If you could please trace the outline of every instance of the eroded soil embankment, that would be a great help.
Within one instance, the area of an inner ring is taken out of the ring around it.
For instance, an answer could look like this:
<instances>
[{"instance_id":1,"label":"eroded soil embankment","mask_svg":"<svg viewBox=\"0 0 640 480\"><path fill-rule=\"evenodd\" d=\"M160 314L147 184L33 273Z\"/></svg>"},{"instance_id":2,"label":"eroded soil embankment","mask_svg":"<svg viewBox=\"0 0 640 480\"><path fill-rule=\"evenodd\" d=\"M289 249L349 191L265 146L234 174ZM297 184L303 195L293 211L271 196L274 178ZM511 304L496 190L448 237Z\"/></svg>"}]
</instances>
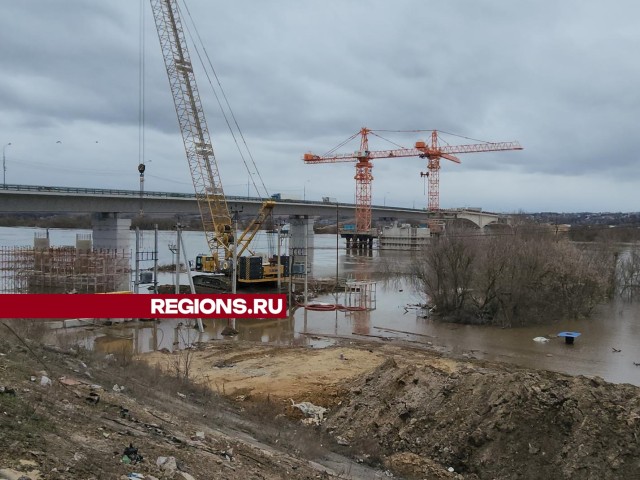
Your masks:
<instances>
[{"instance_id":1,"label":"eroded soil embankment","mask_svg":"<svg viewBox=\"0 0 640 480\"><path fill-rule=\"evenodd\" d=\"M194 380L247 405L267 399L286 408L289 415L295 415L289 400L310 402L329 408L323 427L346 452L371 464L382 463L396 474L406 478L531 479L604 479L637 478L640 471L640 387L610 384L598 378L573 377L551 372L522 369L504 364L451 358L426 350L400 345L350 341L327 349L285 348L244 343L215 342L192 354L191 370ZM170 369L180 354L155 353L145 359Z\"/></svg>"},{"instance_id":2,"label":"eroded soil embankment","mask_svg":"<svg viewBox=\"0 0 640 480\"><path fill-rule=\"evenodd\" d=\"M434 462L463 474L465 478L496 479L518 478L531 479L604 479L639 478L640 466L640 389L634 386L609 384L598 378L572 377L551 372L524 370L498 364L464 362L454 371L441 369L426 362L411 364L404 355L397 362L391 358L373 372L353 383L347 400L331 413L324 427L334 435L341 437L358 449L382 459L397 472L409 478L423 478L433 470Z\"/></svg>"}]
</instances>

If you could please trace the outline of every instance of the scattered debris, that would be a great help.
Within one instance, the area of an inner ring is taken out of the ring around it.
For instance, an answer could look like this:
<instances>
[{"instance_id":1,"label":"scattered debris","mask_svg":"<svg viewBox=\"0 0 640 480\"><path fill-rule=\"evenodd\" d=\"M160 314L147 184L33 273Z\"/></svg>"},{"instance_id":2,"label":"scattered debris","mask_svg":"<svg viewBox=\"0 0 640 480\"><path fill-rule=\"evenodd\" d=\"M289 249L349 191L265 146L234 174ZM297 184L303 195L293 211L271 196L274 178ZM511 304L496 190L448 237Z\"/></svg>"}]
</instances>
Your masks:
<instances>
[{"instance_id":1,"label":"scattered debris","mask_svg":"<svg viewBox=\"0 0 640 480\"><path fill-rule=\"evenodd\" d=\"M113 391L117 393L119 393L125 390L125 388L124 386L120 386L117 384L115 384L112 388Z\"/></svg>"},{"instance_id":2,"label":"scattered debris","mask_svg":"<svg viewBox=\"0 0 640 480\"><path fill-rule=\"evenodd\" d=\"M156 465L166 472L169 477L173 476L177 470L177 463L175 457L172 456L168 457L161 456L163 457L158 457L156 461Z\"/></svg>"},{"instance_id":3,"label":"scattered debris","mask_svg":"<svg viewBox=\"0 0 640 480\"><path fill-rule=\"evenodd\" d=\"M617 353L621 352L621 349L617 349L613 347L612 346L612 351L613 353Z\"/></svg>"},{"instance_id":4,"label":"scattered debris","mask_svg":"<svg viewBox=\"0 0 640 480\"><path fill-rule=\"evenodd\" d=\"M85 401L92 404L96 404L98 403L100 399L100 395L95 392L90 392L86 398L85 397Z\"/></svg>"},{"instance_id":5,"label":"scattered debris","mask_svg":"<svg viewBox=\"0 0 640 480\"><path fill-rule=\"evenodd\" d=\"M0 386L0 394L10 395L12 396L16 396L16 394L15 389L8 387L4 386Z\"/></svg>"},{"instance_id":6,"label":"scattered debris","mask_svg":"<svg viewBox=\"0 0 640 480\"><path fill-rule=\"evenodd\" d=\"M217 368L231 368L235 366L235 363L229 362L225 360L221 360L221 361L216 362L213 366Z\"/></svg>"},{"instance_id":7,"label":"scattered debris","mask_svg":"<svg viewBox=\"0 0 640 480\"><path fill-rule=\"evenodd\" d=\"M327 410L326 408L312 404L311 402L305 402L295 403L293 399L290 399L293 408L298 408L305 416L310 418L312 423L319 425L324 419L324 415Z\"/></svg>"},{"instance_id":8,"label":"scattered debris","mask_svg":"<svg viewBox=\"0 0 640 480\"><path fill-rule=\"evenodd\" d=\"M43 375L40 380L40 385L44 387L47 387L52 385L52 382L50 378L44 375Z\"/></svg>"},{"instance_id":9,"label":"scattered debris","mask_svg":"<svg viewBox=\"0 0 640 480\"><path fill-rule=\"evenodd\" d=\"M134 447L131 442L128 447L125 448L123 453L122 462L128 464L135 464L139 463L143 461L143 456L138 453L138 448Z\"/></svg>"},{"instance_id":10,"label":"scattered debris","mask_svg":"<svg viewBox=\"0 0 640 480\"><path fill-rule=\"evenodd\" d=\"M407 331L383 327L374 326L375 329L387 332L400 333L408 335L417 336L422 337L435 338L437 338L432 335L430 335L418 333Z\"/></svg>"},{"instance_id":11,"label":"scattered debris","mask_svg":"<svg viewBox=\"0 0 640 480\"><path fill-rule=\"evenodd\" d=\"M231 336L238 335L239 332L235 329L230 326L227 326L222 330L221 335L226 336Z\"/></svg>"},{"instance_id":12,"label":"scattered debris","mask_svg":"<svg viewBox=\"0 0 640 480\"><path fill-rule=\"evenodd\" d=\"M233 458L233 448L227 448L226 450L221 452L220 455L228 461L230 462Z\"/></svg>"},{"instance_id":13,"label":"scattered debris","mask_svg":"<svg viewBox=\"0 0 640 480\"><path fill-rule=\"evenodd\" d=\"M80 385L83 383L82 382L73 378L63 376L59 378L59 382L64 385L69 386L75 386Z\"/></svg>"},{"instance_id":14,"label":"scattered debris","mask_svg":"<svg viewBox=\"0 0 640 480\"><path fill-rule=\"evenodd\" d=\"M185 399L186 399L186 395L182 393L178 392L177 393L177 394L180 398Z\"/></svg>"},{"instance_id":15,"label":"scattered debris","mask_svg":"<svg viewBox=\"0 0 640 480\"><path fill-rule=\"evenodd\" d=\"M11 469L7 468L0 468L0 479L15 480L36 480L41 478L40 473L36 469L28 474Z\"/></svg>"}]
</instances>

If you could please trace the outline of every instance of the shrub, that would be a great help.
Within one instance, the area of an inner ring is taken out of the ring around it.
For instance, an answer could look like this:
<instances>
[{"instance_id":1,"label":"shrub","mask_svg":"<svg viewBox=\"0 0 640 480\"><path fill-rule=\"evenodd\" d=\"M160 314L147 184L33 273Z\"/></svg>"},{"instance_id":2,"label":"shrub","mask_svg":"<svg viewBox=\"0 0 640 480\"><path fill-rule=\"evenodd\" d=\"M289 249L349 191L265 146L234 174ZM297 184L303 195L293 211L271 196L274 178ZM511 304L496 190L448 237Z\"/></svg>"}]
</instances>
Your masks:
<instances>
[{"instance_id":1,"label":"shrub","mask_svg":"<svg viewBox=\"0 0 640 480\"><path fill-rule=\"evenodd\" d=\"M452 321L468 323L484 323L505 326L521 325L566 316L577 317L589 315L595 306L605 300L612 290L611 285L615 263L613 254L609 249L596 247L582 248L564 239L542 233L487 236L470 235L454 232L437 240L414 266L414 274L421 288L427 295L437 314Z\"/></svg>"}]
</instances>

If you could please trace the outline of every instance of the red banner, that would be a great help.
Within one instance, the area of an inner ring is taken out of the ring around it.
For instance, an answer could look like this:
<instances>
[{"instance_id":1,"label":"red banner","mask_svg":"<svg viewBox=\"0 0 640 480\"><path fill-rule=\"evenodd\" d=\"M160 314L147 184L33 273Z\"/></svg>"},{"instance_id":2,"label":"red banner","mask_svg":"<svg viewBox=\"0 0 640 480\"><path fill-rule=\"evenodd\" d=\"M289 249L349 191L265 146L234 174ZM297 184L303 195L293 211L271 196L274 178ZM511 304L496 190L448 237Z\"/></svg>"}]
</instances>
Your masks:
<instances>
[{"instance_id":1,"label":"red banner","mask_svg":"<svg viewBox=\"0 0 640 480\"><path fill-rule=\"evenodd\" d=\"M118 294L0 294L0 318L184 318L287 318L286 294L250 294L182 295Z\"/></svg>"}]
</instances>

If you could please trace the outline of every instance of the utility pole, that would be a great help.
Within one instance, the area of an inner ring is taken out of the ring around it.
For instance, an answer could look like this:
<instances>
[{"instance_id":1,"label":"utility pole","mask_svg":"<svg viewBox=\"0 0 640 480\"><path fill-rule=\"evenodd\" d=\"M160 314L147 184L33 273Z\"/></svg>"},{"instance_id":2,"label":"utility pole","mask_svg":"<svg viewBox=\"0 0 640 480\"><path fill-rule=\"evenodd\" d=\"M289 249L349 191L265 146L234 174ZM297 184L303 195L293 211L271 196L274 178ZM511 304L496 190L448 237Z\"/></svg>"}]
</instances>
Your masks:
<instances>
[{"instance_id":1,"label":"utility pole","mask_svg":"<svg viewBox=\"0 0 640 480\"><path fill-rule=\"evenodd\" d=\"M238 215L243 209L241 206L238 210L237 206L234 206L231 210L232 215L233 227L233 238L232 261L232 281L231 279L232 294L236 295L237 289L237 247ZM235 329L235 317L228 319L228 326Z\"/></svg>"},{"instance_id":2,"label":"utility pole","mask_svg":"<svg viewBox=\"0 0 640 480\"><path fill-rule=\"evenodd\" d=\"M308 220L308 216L305 215L304 221L305 235L305 266L304 289L304 295L305 313L306 311L306 307L308 303L308 269L309 265L308 258L308 227L309 223Z\"/></svg>"},{"instance_id":3,"label":"utility pole","mask_svg":"<svg viewBox=\"0 0 640 480\"><path fill-rule=\"evenodd\" d=\"M7 169L6 164L6 148L7 146L11 146L12 145L11 141L3 146L3 187L6 187L6 173Z\"/></svg>"},{"instance_id":4,"label":"utility pole","mask_svg":"<svg viewBox=\"0 0 640 480\"><path fill-rule=\"evenodd\" d=\"M175 282L175 293L178 294L180 293L180 265L181 243L181 229L182 225L178 222L176 225L177 235L176 248L176 252L175 275L176 273Z\"/></svg>"},{"instance_id":5,"label":"utility pole","mask_svg":"<svg viewBox=\"0 0 640 480\"><path fill-rule=\"evenodd\" d=\"M243 211L243 207L238 208L235 204L231 209L233 225L233 239L232 262L232 293L235 294L236 293L237 273L237 247L238 215Z\"/></svg>"},{"instance_id":6,"label":"utility pole","mask_svg":"<svg viewBox=\"0 0 640 480\"><path fill-rule=\"evenodd\" d=\"M135 232L135 240L136 244L135 249L135 263L134 284L134 293L139 294L140 274L140 234L139 227L136 227Z\"/></svg>"},{"instance_id":7,"label":"utility pole","mask_svg":"<svg viewBox=\"0 0 640 480\"><path fill-rule=\"evenodd\" d=\"M154 268L153 266L154 272L154 293L158 295L158 224L155 224L154 227Z\"/></svg>"},{"instance_id":8,"label":"utility pole","mask_svg":"<svg viewBox=\"0 0 640 480\"><path fill-rule=\"evenodd\" d=\"M279 294L281 291L281 274L280 270L281 264L281 244L280 246L281 238L281 233L282 223L279 219L277 222L277 290Z\"/></svg>"},{"instance_id":9,"label":"utility pole","mask_svg":"<svg viewBox=\"0 0 640 480\"><path fill-rule=\"evenodd\" d=\"M339 203L336 203L336 285L335 290L337 291L339 283Z\"/></svg>"}]
</instances>

